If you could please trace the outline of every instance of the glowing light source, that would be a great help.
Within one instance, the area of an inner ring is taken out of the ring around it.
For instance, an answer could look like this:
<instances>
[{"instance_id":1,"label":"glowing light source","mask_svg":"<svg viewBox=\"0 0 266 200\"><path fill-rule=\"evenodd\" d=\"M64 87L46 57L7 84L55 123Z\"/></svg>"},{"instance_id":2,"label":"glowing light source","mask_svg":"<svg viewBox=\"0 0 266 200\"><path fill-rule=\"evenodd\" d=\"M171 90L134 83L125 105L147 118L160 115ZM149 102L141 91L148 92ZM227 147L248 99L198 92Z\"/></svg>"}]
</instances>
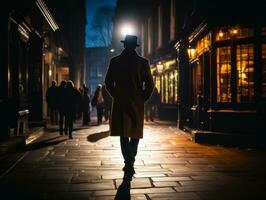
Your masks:
<instances>
[{"instance_id":1,"label":"glowing light source","mask_svg":"<svg viewBox=\"0 0 266 200\"><path fill-rule=\"evenodd\" d=\"M50 68L48 72L49 76L52 76L52 70Z\"/></svg>"},{"instance_id":2,"label":"glowing light source","mask_svg":"<svg viewBox=\"0 0 266 200\"><path fill-rule=\"evenodd\" d=\"M112 53L115 52L115 49L110 49L111 54Z\"/></svg>"},{"instance_id":3,"label":"glowing light source","mask_svg":"<svg viewBox=\"0 0 266 200\"><path fill-rule=\"evenodd\" d=\"M157 71L158 73L162 73L163 71L163 66L162 62L158 62L157 66L156 64Z\"/></svg>"},{"instance_id":4,"label":"glowing light source","mask_svg":"<svg viewBox=\"0 0 266 200\"><path fill-rule=\"evenodd\" d=\"M220 33L219 31L219 37L223 37L224 35L225 34L221 31Z\"/></svg>"},{"instance_id":5,"label":"glowing light source","mask_svg":"<svg viewBox=\"0 0 266 200\"><path fill-rule=\"evenodd\" d=\"M238 30L237 29L233 29L232 32L235 36L238 32Z\"/></svg>"},{"instance_id":6,"label":"glowing light source","mask_svg":"<svg viewBox=\"0 0 266 200\"><path fill-rule=\"evenodd\" d=\"M187 49L188 55L190 60L192 60L196 58L196 49L194 48L190 47Z\"/></svg>"},{"instance_id":7,"label":"glowing light source","mask_svg":"<svg viewBox=\"0 0 266 200\"><path fill-rule=\"evenodd\" d=\"M121 29L121 33L122 37L125 37L127 35L134 35L135 33L134 27L133 26L129 24L126 24L122 26Z\"/></svg>"}]
</instances>

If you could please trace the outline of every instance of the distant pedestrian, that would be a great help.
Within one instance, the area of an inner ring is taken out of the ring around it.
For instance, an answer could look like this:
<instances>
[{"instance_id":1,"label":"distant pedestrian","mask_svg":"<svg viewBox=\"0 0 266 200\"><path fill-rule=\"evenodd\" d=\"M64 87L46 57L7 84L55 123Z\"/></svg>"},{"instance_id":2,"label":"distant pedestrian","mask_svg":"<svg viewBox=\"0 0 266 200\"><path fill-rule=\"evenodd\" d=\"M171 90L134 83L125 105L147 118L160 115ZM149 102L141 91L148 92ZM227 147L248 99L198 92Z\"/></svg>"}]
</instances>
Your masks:
<instances>
[{"instance_id":1,"label":"distant pedestrian","mask_svg":"<svg viewBox=\"0 0 266 200\"><path fill-rule=\"evenodd\" d=\"M107 93L106 87L104 84L102 87L102 92L104 100L104 117L106 121L108 121L110 117L110 113L112 104L112 98L108 92Z\"/></svg>"},{"instance_id":2,"label":"distant pedestrian","mask_svg":"<svg viewBox=\"0 0 266 200\"><path fill-rule=\"evenodd\" d=\"M99 126L102 122L102 120L104 112L104 106L105 106L102 90L102 86L103 85L99 84L94 94L92 101L92 105L96 107L97 113L97 122Z\"/></svg>"},{"instance_id":3,"label":"distant pedestrian","mask_svg":"<svg viewBox=\"0 0 266 200\"><path fill-rule=\"evenodd\" d=\"M48 106L49 114L51 123L54 124L58 124L58 115L57 106L57 102L56 98L57 90L58 89L56 84L57 84L55 80L51 82L53 83L52 84L48 89L46 93L46 99Z\"/></svg>"},{"instance_id":4,"label":"distant pedestrian","mask_svg":"<svg viewBox=\"0 0 266 200\"><path fill-rule=\"evenodd\" d=\"M59 114L59 127L60 135L63 135L63 131L67 132L66 131L64 125L65 125L65 121L66 107L66 85L67 83L64 79L63 81L61 81L59 88L58 86L57 96L56 94L57 102L57 106Z\"/></svg>"},{"instance_id":5,"label":"distant pedestrian","mask_svg":"<svg viewBox=\"0 0 266 200\"><path fill-rule=\"evenodd\" d=\"M67 134L69 135L69 139L73 139L72 134L73 128L73 124L77 110L77 105L79 101L79 92L74 86L73 82L70 80L67 81L66 89L65 108L65 118L66 116L65 123L65 132L66 136Z\"/></svg>"},{"instance_id":6,"label":"distant pedestrian","mask_svg":"<svg viewBox=\"0 0 266 200\"><path fill-rule=\"evenodd\" d=\"M83 125L89 125L90 121L91 121L90 118L90 101L89 90L86 88L84 88L84 91L82 97L82 107L83 121Z\"/></svg>"},{"instance_id":7,"label":"distant pedestrian","mask_svg":"<svg viewBox=\"0 0 266 200\"><path fill-rule=\"evenodd\" d=\"M111 136L120 136L120 143L125 165L123 169L125 174L130 173L135 174L134 166L135 158L137 154L139 139L143 137L144 106L144 102L148 100L153 90L154 85L148 60L141 57L136 53L135 49L138 45L136 36L127 35L124 41L120 41L124 44L124 50L119 56L112 58L108 70L105 80L106 87L108 91L113 98L111 122L110 124Z\"/></svg>"},{"instance_id":8,"label":"distant pedestrian","mask_svg":"<svg viewBox=\"0 0 266 200\"><path fill-rule=\"evenodd\" d=\"M146 100L145 107L145 117L146 121L154 121L154 119L156 112L158 109L158 107L160 103L160 94L158 93L158 89L155 87L151 96L147 102Z\"/></svg>"}]
</instances>

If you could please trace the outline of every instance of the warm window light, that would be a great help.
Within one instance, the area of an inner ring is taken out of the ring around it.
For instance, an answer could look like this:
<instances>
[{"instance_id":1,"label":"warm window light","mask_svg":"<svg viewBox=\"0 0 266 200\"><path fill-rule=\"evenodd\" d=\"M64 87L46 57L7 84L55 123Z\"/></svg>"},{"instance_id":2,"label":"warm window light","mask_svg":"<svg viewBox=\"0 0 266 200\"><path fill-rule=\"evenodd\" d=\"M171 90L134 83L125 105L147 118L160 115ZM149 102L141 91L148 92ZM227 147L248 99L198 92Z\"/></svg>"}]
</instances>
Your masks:
<instances>
[{"instance_id":1,"label":"warm window light","mask_svg":"<svg viewBox=\"0 0 266 200\"><path fill-rule=\"evenodd\" d=\"M238 30L237 29L233 29L232 33L235 34L239 33L238 32Z\"/></svg>"},{"instance_id":2,"label":"warm window light","mask_svg":"<svg viewBox=\"0 0 266 200\"><path fill-rule=\"evenodd\" d=\"M187 51L188 51L188 55L190 60L197 58L196 57L196 49L191 47L189 47Z\"/></svg>"},{"instance_id":3,"label":"warm window light","mask_svg":"<svg viewBox=\"0 0 266 200\"><path fill-rule=\"evenodd\" d=\"M219 31L219 37L223 37L224 35L225 34L221 31L220 33Z\"/></svg>"},{"instance_id":4,"label":"warm window light","mask_svg":"<svg viewBox=\"0 0 266 200\"><path fill-rule=\"evenodd\" d=\"M163 66L162 62L158 62L157 66L156 64L157 70L158 73L162 73L163 71Z\"/></svg>"},{"instance_id":5,"label":"warm window light","mask_svg":"<svg viewBox=\"0 0 266 200\"><path fill-rule=\"evenodd\" d=\"M122 37L125 37L127 35L134 35L135 32L133 26L132 26L128 24L127 24L123 26L122 25L121 31Z\"/></svg>"},{"instance_id":6,"label":"warm window light","mask_svg":"<svg viewBox=\"0 0 266 200\"><path fill-rule=\"evenodd\" d=\"M49 76L52 76L52 70L50 68L48 72Z\"/></svg>"}]
</instances>

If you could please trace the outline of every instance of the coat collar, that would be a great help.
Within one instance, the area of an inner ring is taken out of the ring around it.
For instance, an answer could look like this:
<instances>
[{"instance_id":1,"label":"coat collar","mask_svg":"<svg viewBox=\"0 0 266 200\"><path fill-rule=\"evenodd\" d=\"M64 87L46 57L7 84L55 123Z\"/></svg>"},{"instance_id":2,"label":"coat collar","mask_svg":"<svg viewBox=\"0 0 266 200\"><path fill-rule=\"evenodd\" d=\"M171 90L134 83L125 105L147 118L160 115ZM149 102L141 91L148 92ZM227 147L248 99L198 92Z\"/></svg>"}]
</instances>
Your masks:
<instances>
[{"instance_id":1,"label":"coat collar","mask_svg":"<svg viewBox=\"0 0 266 200\"><path fill-rule=\"evenodd\" d=\"M126 56L124 55L129 56L138 56L138 55L136 51L129 52L125 50L123 50L121 54L122 56Z\"/></svg>"}]
</instances>

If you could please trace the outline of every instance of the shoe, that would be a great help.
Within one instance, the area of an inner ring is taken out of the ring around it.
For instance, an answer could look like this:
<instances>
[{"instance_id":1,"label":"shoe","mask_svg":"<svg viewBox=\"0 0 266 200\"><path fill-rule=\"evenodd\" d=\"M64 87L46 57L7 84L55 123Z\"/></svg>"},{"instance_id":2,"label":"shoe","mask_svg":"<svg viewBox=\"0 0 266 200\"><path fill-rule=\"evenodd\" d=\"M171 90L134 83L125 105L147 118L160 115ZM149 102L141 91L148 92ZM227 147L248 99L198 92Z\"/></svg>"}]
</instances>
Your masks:
<instances>
[{"instance_id":1,"label":"shoe","mask_svg":"<svg viewBox=\"0 0 266 200\"><path fill-rule=\"evenodd\" d=\"M74 138L70 135L69 134L69 139L73 139Z\"/></svg>"}]
</instances>

